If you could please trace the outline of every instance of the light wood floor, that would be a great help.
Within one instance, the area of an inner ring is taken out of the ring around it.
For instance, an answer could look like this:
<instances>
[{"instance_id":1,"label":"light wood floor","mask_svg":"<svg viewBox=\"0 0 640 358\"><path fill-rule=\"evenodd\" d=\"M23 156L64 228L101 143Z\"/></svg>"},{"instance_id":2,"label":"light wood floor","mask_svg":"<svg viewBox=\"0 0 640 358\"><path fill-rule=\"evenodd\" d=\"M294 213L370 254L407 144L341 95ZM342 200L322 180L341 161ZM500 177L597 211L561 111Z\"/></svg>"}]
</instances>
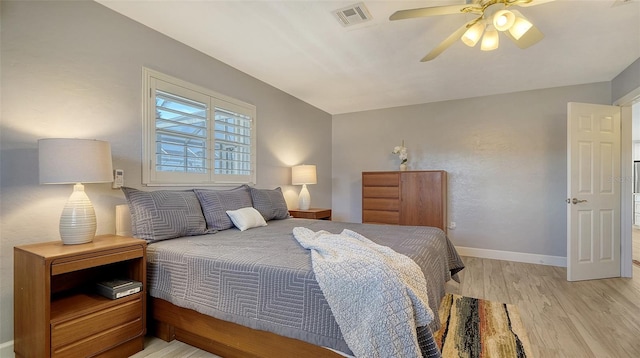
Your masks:
<instances>
[{"instance_id":1,"label":"light wood floor","mask_svg":"<svg viewBox=\"0 0 640 358\"><path fill-rule=\"evenodd\" d=\"M143 357L152 358L206 358L210 357L217 358L221 358L218 356L210 353L188 345L178 341L166 342L158 338L147 336L144 350L130 357L131 358L139 358Z\"/></svg>"},{"instance_id":2,"label":"light wood floor","mask_svg":"<svg viewBox=\"0 0 640 358\"><path fill-rule=\"evenodd\" d=\"M534 356L540 358L563 357L625 358L640 357L640 268L634 266L634 279L619 278L578 282L566 282L566 268L464 257L466 268L461 272L461 284L451 282L446 286L449 292L475 297L515 304L518 308L530 339ZM167 343L155 338L150 338L146 349L132 357L153 357L157 358L180 357L217 357L179 342Z\"/></svg>"}]
</instances>

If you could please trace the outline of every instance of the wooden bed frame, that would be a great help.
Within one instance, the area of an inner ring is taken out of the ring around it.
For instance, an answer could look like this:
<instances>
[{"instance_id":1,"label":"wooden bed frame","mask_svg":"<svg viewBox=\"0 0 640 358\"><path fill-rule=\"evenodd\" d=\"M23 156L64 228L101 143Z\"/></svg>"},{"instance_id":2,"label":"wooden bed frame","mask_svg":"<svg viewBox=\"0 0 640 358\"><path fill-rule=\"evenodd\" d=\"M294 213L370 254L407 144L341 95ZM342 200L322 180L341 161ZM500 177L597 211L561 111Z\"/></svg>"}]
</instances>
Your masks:
<instances>
[{"instance_id":1,"label":"wooden bed frame","mask_svg":"<svg viewBox=\"0 0 640 358\"><path fill-rule=\"evenodd\" d=\"M150 330L156 336L168 342L175 339L226 358L271 357L275 358L288 357L312 357L343 358L345 357L329 349L314 345L303 341L278 335L270 332L252 329L244 326L214 318L189 309L179 307L161 299L149 297L148 302L149 311L148 315L149 319L148 325Z\"/></svg>"},{"instance_id":2,"label":"wooden bed frame","mask_svg":"<svg viewBox=\"0 0 640 358\"><path fill-rule=\"evenodd\" d=\"M263 358L300 357L344 358L344 356L328 349L299 340L278 335L270 332L252 329L241 325L217 319L197 312L193 310L179 307L166 301L148 296L147 304L148 330L156 336L168 342L175 339L226 358L240 358L259 357ZM116 229L118 235L131 236L131 216L128 204L116 205Z\"/></svg>"}]
</instances>

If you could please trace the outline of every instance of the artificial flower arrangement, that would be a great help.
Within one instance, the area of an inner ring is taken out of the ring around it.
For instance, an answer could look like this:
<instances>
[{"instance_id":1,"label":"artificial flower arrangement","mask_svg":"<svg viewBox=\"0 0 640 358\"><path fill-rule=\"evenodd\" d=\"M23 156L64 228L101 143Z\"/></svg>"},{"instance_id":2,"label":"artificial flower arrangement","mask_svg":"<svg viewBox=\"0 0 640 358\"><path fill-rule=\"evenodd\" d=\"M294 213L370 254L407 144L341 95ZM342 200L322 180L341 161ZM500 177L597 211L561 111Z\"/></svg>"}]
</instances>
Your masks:
<instances>
[{"instance_id":1,"label":"artificial flower arrangement","mask_svg":"<svg viewBox=\"0 0 640 358\"><path fill-rule=\"evenodd\" d=\"M395 146L392 153L394 154L398 154L399 158L401 161L401 165L407 163L408 159L407 149L404 145L404 139L401 146Z\"/></svg>"}]
</instances>

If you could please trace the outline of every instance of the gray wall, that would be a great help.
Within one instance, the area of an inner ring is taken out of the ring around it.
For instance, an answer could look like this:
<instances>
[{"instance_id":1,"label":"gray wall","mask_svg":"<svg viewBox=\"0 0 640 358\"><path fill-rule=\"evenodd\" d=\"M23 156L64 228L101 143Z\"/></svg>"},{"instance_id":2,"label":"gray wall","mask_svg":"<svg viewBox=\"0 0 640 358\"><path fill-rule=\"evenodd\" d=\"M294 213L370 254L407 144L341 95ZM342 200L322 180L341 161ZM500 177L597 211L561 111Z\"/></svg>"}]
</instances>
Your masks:
<instances>
[{"instance_id":1,"label":"gray wall","mask_svg":"<svg viewBox=\"0 0 640 358\"><path fill-rule=\"evenodd\" d=\"M458 228L449 231L449 236L456 246L566 257L566 132L567 102L582 102L602 104L611 104L611 85L607 82L592 84L548 89L337 115L333 117L333 157L332 161L333 185L333 215L336 220L361 222L361 172L373 170L397 170L399 162L397 156L390 154L394 146L404 141L409 150L409 170L444 169L449 174L448 201L449 221L455 221Z\"/></svg>"},{"instance_id":2,"label":"gray wall","mask_svg":"<svg viewBox=\"0 0 640 358\"><path fill-rule=\"evenodd\" d=\"M640 89L640 58L638 58L624 70L612 80L612 99L614 102L619 100L630 93L639 89ZM640 93L635 93L639 95Z\"/></svg>"},{"instance_id":3,"label":"gray wall","mask_svg":"<svg viewBox=\"0 0 640 358\"><path fill-rule=\"evenodd\" d=\"M2 93L0 171L0 343L13 340L13 246L58 239L58 224L61 211L72 190L71 185L38 185L37 139L48 137L98 138L112 143L114 168L125 169L125 185L141 188L141 106L142 65L257 105L258 187L270 188L282 185L290 207L297 207L296 198L300 187L290 186L290 166L302 163L317 164L319 184L310 186L313 204L322 207L331 207L331 116L326 113L197 51L126 18L94 2L82 1L13 2L2 0L1 5L1 89ZM111 190L109 184L88 184L85 188L95 207L98 220L98 233L114 233L114 205L125 202L120 190Z\"/></svg>"}]
</instances>

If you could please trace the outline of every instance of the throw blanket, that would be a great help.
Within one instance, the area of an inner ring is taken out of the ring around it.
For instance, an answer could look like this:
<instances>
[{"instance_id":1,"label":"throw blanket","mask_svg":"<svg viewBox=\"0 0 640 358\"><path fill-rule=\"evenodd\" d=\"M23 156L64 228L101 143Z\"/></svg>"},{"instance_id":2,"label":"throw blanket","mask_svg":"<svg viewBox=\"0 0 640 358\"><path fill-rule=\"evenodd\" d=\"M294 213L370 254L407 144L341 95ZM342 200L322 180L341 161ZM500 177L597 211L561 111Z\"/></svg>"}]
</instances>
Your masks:
<instances>
[{"instance_id":1,"label":"throw blanket","mask_svg":"<svg viewBox=\"0 0 640 358\"><path fill-rule=\"evenodd\" d=\"M314 232L304 227L295 227L293 231L294 237L305 248L311 250L313 271L346 342L356 357L421 357L422 353L418 341L416 328L425 326L433 320L434 316L429 306L425 277L417 264L409 258L394 251L388 247L379 245L357 233L346 229L340 234L334 234L324 231Z\"/></svg>"}]
</instances>

